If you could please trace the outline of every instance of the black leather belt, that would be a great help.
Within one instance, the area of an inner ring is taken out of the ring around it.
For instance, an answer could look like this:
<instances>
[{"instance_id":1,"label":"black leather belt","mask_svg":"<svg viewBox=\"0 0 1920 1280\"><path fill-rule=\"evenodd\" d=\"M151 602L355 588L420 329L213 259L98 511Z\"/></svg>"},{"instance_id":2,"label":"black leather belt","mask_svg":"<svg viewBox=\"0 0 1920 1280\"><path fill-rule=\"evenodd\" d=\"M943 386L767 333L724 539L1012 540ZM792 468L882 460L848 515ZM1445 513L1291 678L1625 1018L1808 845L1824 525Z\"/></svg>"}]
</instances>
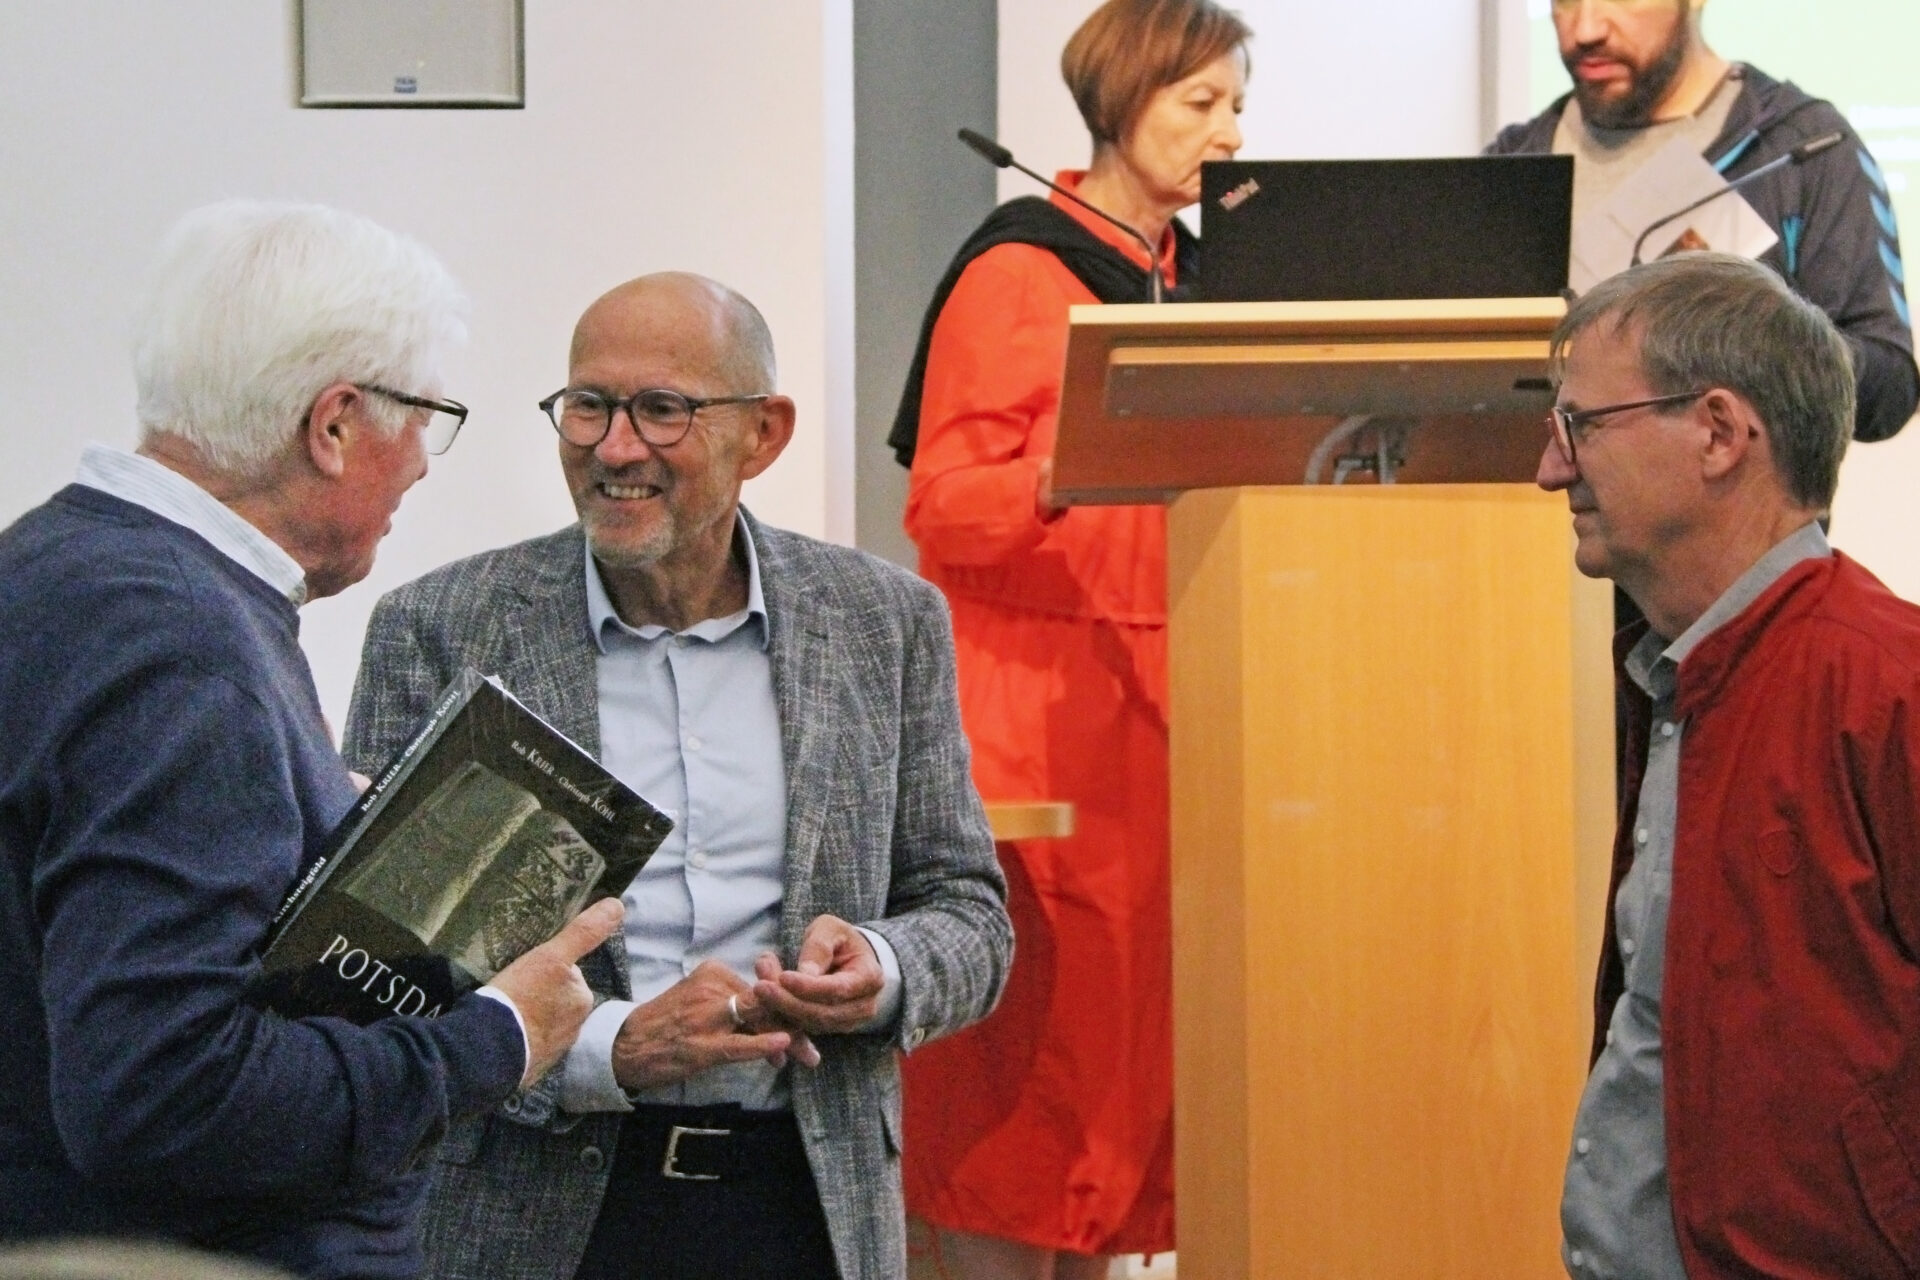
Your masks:
<instances>
[{"instance_id":1,"label":"black leather belt","mask_svg":"<svg viewBox=\"0 0 1920 1280\"><path fill-rule=\"evenodd\" d=\"M817 1185L810 1172L799 1128L790 1112L748 1111L736 1105L696 1107L641 1106L624 1121L614 1147L607 1187L575 1280L833 1280L839 1273Z\"/></svg>"},{"instance_id":2,"label":"black leather belt","mask_svg":"<svg viewBox=\"0 0 1920 1280\"><path fill-rule=\"evenodd\" d=\"M806 1157L796 1121L790 1112L749 1111L736 1104L700 1107L682 1107L641 1104L626 1117L616 1151L616 1162L632 1173L684 1182L746 1181L761 1178L788 1178L806 1170Z\"/></svg>"}]
</instances>

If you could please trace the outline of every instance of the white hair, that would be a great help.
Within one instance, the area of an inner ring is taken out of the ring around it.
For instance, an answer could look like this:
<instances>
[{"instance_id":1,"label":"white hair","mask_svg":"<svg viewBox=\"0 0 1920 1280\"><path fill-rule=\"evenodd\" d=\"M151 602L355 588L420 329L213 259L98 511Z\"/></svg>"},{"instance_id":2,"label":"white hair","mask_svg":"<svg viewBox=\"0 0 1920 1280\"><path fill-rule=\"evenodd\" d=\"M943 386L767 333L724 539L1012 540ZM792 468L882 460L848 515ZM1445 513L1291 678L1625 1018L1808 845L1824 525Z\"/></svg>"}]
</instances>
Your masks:
<instances>
[{"instance_id":1,"label":"white hair","mask_svg":"<svg viewBox=\"0 0 1920 1280\"><path fill-rule=\"evenodd\" d=\"M190 442L210 466L231 474L257 474L287 447L320 391L340 380L421 395L437 380L443 356L466 338L467 299L440 261L419 243L353 214L321 206L232 200L188 213L168 234L136 304L132 323L132 352L142 437L165 432ZM409 411L379 396L368 400L380 425L395 432Z\"/></svg>"}]
</instances>

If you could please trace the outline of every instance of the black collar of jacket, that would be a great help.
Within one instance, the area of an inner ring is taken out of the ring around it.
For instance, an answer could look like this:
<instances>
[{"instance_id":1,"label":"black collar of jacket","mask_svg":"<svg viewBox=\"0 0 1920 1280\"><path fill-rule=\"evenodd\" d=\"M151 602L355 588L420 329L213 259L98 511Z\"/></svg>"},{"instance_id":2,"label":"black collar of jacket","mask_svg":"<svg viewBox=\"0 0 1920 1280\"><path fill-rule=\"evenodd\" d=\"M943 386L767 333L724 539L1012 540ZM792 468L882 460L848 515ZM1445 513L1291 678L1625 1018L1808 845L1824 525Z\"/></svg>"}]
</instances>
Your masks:
<instances>
[{"instance_id":1,"label":"black collar of jacket","mask_svg":"<svg viewBox=\"0 0 1920 1280\"><path fill-rule=\"evenodd\" d=\"M939 283L923 319L916 350L887 442L902 466L910 468L916 449L926 365L934 325L964 270L975 259L996 246L1011 243L1031 244L1053 253L1102 303L1143 302L1151 297L1147 271L1084 226L1073 216L1044 198L1027 195L998 206L962 246ZM1188 300L1198 261L1198 240L1177 218L1172 224L1175 241L1175 273L1182 284L1167 295L1174 300Z\"/></svg>"}]
</instances>

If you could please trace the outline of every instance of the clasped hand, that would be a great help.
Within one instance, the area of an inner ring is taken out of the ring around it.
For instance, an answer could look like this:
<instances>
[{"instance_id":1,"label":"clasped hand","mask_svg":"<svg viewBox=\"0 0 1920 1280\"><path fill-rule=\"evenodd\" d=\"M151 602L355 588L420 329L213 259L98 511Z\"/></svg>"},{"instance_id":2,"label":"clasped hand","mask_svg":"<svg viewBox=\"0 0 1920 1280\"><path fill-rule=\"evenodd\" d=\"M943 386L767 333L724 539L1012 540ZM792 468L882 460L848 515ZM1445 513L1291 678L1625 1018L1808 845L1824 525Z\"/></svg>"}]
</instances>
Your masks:
<instances>
[{"instance_id":1,"label":"clasped hand","mask_svg":"<svg viewBox=\"0 0 1920 1280\"><path fill-rule=\"evenodd\" d=\"M866 937L847 922L823 914L808 926L794 970L783 970L777 956L765 952L757 960L751 985L718 961L707 960L660 996L636 1007L624 1022L613 1046L614 1074L623 1089L638 1090L674 1083L725 1063L763 1059L777 1067L792 1061L811 1069L821 1062L813 1037L856 1030L872 1018L885 980L879 961Z\"/></svg>"}]
</instances>

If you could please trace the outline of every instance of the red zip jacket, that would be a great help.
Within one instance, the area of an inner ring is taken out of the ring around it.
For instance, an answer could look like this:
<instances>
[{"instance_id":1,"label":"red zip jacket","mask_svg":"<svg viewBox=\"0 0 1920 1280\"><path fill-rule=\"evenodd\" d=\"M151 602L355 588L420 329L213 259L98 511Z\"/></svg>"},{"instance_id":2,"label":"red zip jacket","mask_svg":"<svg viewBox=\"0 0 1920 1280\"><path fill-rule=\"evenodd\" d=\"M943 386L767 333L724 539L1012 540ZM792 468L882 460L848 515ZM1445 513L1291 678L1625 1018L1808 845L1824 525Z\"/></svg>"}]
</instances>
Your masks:
<instances>
[{"instance_id":1,"label":"red zip jacket","mask_svg":"<svg viewBox=\"0 0 1920 1280\"><path fill-rule=\"evenodd\" d=\"M1857 563L1840 554L1795 566L1747 610L1707 638L1679 668L1675 715L1685 721L1663 1001L1667 1151L1676 1230L1690 1280L1764 1277L1869 1280L1920 1275L1920 606L1899 600ZM1617 836L1596 1004L1595 1057L1623 984L1611 902L1632 861L1635 806L1647 754L1650 702L1623 677L1631 703L1623 813ZM1620 636L1620 660L1645 628L1641 623Z\"/></svg>"}]
</instances>

